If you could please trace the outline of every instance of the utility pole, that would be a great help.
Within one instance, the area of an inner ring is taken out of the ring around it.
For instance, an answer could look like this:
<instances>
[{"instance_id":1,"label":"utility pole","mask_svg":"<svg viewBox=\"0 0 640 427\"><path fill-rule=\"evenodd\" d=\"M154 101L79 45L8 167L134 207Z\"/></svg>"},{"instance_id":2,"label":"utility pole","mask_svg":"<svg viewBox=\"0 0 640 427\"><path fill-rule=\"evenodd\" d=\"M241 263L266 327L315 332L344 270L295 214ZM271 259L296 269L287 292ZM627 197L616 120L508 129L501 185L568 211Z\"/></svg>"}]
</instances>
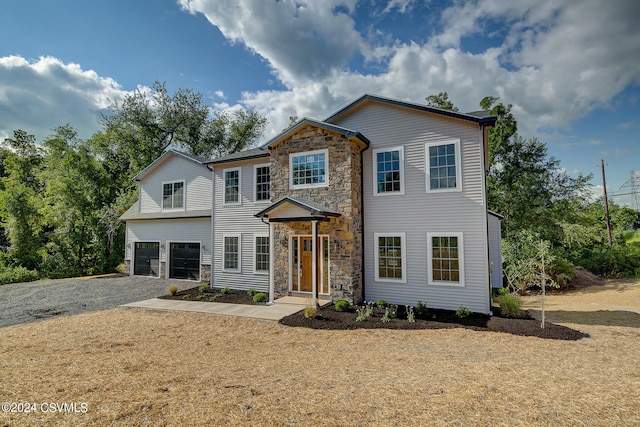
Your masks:
<instances>
[{"instance_id":1,"label":"utility pole","mask_svg":"<svg viewBox=\"0 0 640 427\"><path fill-rule=\"evenodd\" d=\"M611 248L612 244L612 236L610 220L609 211L607 192L606 183L605 173L604 160L601 158L602 176L604 192L604 199L605 211L607 230L609 245Z\"/></svg>"}]
</instances>

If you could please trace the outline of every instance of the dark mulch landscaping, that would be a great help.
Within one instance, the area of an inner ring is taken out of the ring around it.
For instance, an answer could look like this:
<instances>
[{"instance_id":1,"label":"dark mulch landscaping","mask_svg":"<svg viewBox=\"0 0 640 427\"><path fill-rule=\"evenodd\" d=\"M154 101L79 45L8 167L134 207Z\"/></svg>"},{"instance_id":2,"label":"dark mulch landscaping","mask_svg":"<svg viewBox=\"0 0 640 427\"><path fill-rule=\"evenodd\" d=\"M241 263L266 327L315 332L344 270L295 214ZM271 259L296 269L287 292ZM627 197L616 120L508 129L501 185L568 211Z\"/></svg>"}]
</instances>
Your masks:
<instances>
[{"instance_id":1,"label":"dark mulch landscaping","mask_svg":"<svg viewBox=\"0 0 640 427\"><path fill-rule=\"evenodd\" d=\"M494 316L473 313L466 317L459 317L455 311L435 309L429 309L427 315L420 318L416 316L415 322L410 323L399 306L398 317L383 323L384 309L376 307L372 316L362 321L356 321L357 313L353 308L343 312L336 311L334 305L328 305L318 310L316 316L309 319L305 318L302 311L281 319L280 323L289 326L336 330L369 329L401 329L405 330L420 329L434 329L463 328L481 331L503 332L523 336L533 336L546 339L575 340L590 336L567 327L546 322L544 330L540 326L540 321L532 318L524 311L523 318L512 318L500 317L499 308L494 312Z\"/></svg>"},{"instance_id":2,"label":"dark mulch landscaping","mask_svg":"<svg viewBox=\"0 0 640 427\"><path fill-rule=\"evenodd\" d=\"M287 326L331 330L376 329L403 329L401 330L463 328L481 331L503 332L523 336L533 336L547 339L570 340L578 340L589 335L567 327L546 322L545 329L540 328L540 321L532 318L525 311L522 318L511 318L501 317L499 308L494 306L494 316L473 313L465 317L459 317L454 311L429 308L425 316L416 316L415 322L408 323L403 305L398 307L398 317L386 322L381 320L385 312L383 308L374 307L372 316L367 318L363 321L356 321L357 314L355 308L342 312L335 311L335 305L331 304L319 309L315 317L309 319L305 318L303 310L282 319L280 323ZM225 294L218 288L211 288L204 293L197 287L178 292L174 295L165 295L158 298L178 300L260 305L266 303L255 303L250 295L245 291L229 289Z\"/></svg>"},{"instance_id":3,"label":"dark mulch landscaping","mask_svg":"<svg viewBox=\"0 0 640 427\"><path fill-rule=\"evenodd\" d=\"M205 292L200 291L198 287L192 288L177 292L175 295L164 295L157 298L164 299L208 302L231 303L238 304L261 305L265 305L266 302L257 303L253 301L253 297L251 296L245 291L229 289L224 291L220 288L210 288Z\"/></svg>"}]
</instances>

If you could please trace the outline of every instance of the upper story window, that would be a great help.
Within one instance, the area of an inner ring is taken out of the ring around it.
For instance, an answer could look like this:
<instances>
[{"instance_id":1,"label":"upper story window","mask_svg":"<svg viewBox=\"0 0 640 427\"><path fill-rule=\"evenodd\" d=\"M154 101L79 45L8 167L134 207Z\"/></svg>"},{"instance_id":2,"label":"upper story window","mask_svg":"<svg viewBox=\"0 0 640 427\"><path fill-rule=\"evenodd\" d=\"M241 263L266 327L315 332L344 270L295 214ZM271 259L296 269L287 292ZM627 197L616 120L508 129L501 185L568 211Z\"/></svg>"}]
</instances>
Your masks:
<instances>
[{"instance_id":1,"label":"upper story window","mask_svg":"<svg viewBox=\"0 0 640 427\"><path fill-rule=\"evenodd\" d=\"M451 141L425 144L425 148L427 184L427 191L460 191L462 188L461 173L460 150L460 140L453 140Z\"/></svg>"},{"instance_id":2,"label":"upper story window","mask_svg":"<svg viewBox=\"0 0 640 427\"><path fill-rule=\"evenodd\" d=\"M184 192L185 180L169 182L162 182L163 188L162 210L173 210L184 209L185 205L185 190Z\"/></svg>"},{"instance_id":3,"label":"upper story window","mask_svg":"<svg viewBox=\"0 0 640 427\"><path fill-rule=\"evenodd\" d=\"M254 169L255 181L255 202L268 202L270 197L270 165L256 165Z\"/></svg>"},{"instance_id":4,"label":"upper story window","mask_svg":"<svg viewBox=\"0 0 640 427\"><path fill-rule=\"evenodd\" d=\"M236 168L232 169L223 169L224 183L224 204L240 204L240 183L241 173L240 168Z\"/></svg>"},{"instance_id":5,"label":"upper story window","mask_svg":"<svg viewBox=\"0 0 640 427\"><path fill-rule=\"evenodd\" d=\"M319 187L328 185L328 150L324 149L300 153L290 154L290 184L291 188L296 188Z\"/></svg>"},{"instance_id":6,"label":"upper story window","mask_svg":"<svg viewBox=\"0 0 640 427\"><path fill-rule=\"evenodd\" d=\"M375 175L374 184L374 195L404 194L404 151L402 147L387 149L379 149L373 151L373 158Z\"/></svg>"}]
</instances>

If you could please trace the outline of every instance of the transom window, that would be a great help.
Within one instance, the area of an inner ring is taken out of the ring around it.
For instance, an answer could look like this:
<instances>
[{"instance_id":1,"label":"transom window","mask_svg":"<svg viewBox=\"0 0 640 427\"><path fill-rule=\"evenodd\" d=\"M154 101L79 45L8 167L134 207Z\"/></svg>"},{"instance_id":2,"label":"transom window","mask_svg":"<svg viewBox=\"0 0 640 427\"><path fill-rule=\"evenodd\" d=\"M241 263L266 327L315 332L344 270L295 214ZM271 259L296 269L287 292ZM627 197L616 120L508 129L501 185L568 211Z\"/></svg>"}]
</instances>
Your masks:
<instances>
[{"instance_id":1,"label":"transom window","mask_svg":"<svg viewBox=\"0 0 640 427\"><path fill-rule=\"evenodd\" d=\"M405 242L405 233L387 234L375 233L374 237L376 244L376 281L388 281L406 283Z\"/></svg>"},{"instance_id":2,"label":"transom window","mask_svg":"<svg viewBox=\"0 0 640 427\"><path fill-rule=\"evenodd\" d=\"M460 159L459 146L459 140L442 143L429 143L425 145L426 158L427 164L427 191L457 190L461 189Z\"/></svg>"},{"instance_id":3,"label":"transom window","mask_svg":"<svg viewBox=\"0 0 640 427\"><path fill-rule=\"evenodd\" d=\"M427 233L429 264L429 282L432 284L441 284L459 286L464 286L463 252L462 233L453 233L441 234Z\"/></svg>"},{"instance_id":4,"label":"transom window","mask_svg":"<svg viewBox=\"0 0 640 427\"><path fill-rule=\"evenodd\" d=\"M293 154L290 155L291 187L296 188L323 186L328 185L328 174L327 167L328 149L319 150Z\"/></svg>"},{"instance_id":5,"label":"transom window","mask_svg":"<svg viewBox=\"0 0 640 427\"><path fill-rule=\"evenodd\" d=\"M230 271L240 271L240 235L225 235L223 238L223 270Z\"/></svg>"},{"instance_id":6,"label":"transom window","mask_svg":"<svg viewBox=\"0 0 640 427\"><path fill-rule=\"evenodd\" d=\"M404 194L404 174L403 165L404 159L402 146L388 150L374 150L373 154L375 175L374 186L374 195L391 194Z\"/></svg>"},{"instance_id":7,"label":"transom window","mask_svg":"<svg viewBox=\"0 0 640 427\"><path fill-rule=\"evenodd\" d=\"M267 165L257 165L255 168L255 202L264 201L269 201L270 195L270 167Z\"/></svg>"},{"instance_id":8,"label":"transom window","mask_svg":"<svg viewBox=\"0 0 640 427\"><path fill-rule=\"evenodd\" d=\"M240 198L240 169L238 168L236 169L225 169L223 173L224 175L224 204L239 204Z\"/></svg>"},{"instance_id":9,"label":"transom window","mask_svg":"<svg viewBox=\"0 0 640 427\"><path fill-rule=\"evenodd\" d=\"M163 210L184 209L184 187L185 181L176 181L174 182L169 182L163 183L163 195L162 206Z\"/></svg>"},{"instance_id":10,"label":"transom window","mask_svg":"<svg viewBox=\"0 0 640 427\"><path fill-rule=\"evenodd\" d=\"M255 236L255 264L254 268L256 273L267 273L269 270L269 236Z\"/></svg>"}]
</instances>

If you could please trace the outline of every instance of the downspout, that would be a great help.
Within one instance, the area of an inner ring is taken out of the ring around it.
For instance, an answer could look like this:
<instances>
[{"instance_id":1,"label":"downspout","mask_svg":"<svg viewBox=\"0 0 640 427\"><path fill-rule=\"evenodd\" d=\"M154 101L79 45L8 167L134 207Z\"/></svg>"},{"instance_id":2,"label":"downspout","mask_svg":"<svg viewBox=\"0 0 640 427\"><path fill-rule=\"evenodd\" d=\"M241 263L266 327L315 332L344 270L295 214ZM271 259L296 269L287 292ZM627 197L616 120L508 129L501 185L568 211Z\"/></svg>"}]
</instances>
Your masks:
<instances>
[{"instance_id":1,"label":"downspout","mask_svg":"<svg viewBox=\"0 0 640 427\"><path fill-rule=\"evenodd\" d=\"M488 301L489 315L493 315L491 308L492 301L491 266L491 256L489 246L489 221L488 198L488 191L486 183L486 179L489 172L488 157L488 136L485 142L485 125L480 123L480 127L482 146L481 148L482 154L483 189L485 194L485 237L487 261L488 285Z\"/></svg>"},{"instance_id":2,"label":"downspout","mask_svg":"<svg viewBox=\"0 0 640 427\"><path fill-rule=\"evenodd\" d=\"M365 147L360 154L360 173L361 183L360 187L361 195L361 206L360 210L361 220L361 240L362 244L361 251L361 282L362 290L361 297L362 301L366 301L365 292L365 232L364 228L365 220L364 222L365 217L364 202L364 158L363 154L371 146L368 142ZM358 303L361 301L354 301L354 303Z\"/></svg>"},{"instance_id":3,"label":"downspout","mask_svg":"<svg viewBox=\"0 0 640 427\"><path fill-rule=\"evenodd\" d=\"M214 169L207 164L206 167L211 171L212 183L212 193L211 216L211 238L210 255L211 259L210 264L210 288L214 288L214 258L215 226L215 217L214 213L215 201L215 176Z\"/></svg>"}]
</instances>

